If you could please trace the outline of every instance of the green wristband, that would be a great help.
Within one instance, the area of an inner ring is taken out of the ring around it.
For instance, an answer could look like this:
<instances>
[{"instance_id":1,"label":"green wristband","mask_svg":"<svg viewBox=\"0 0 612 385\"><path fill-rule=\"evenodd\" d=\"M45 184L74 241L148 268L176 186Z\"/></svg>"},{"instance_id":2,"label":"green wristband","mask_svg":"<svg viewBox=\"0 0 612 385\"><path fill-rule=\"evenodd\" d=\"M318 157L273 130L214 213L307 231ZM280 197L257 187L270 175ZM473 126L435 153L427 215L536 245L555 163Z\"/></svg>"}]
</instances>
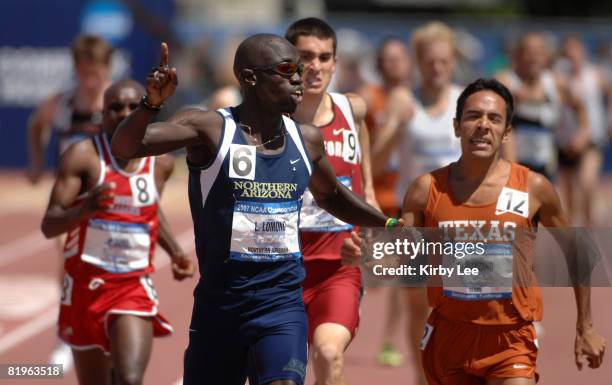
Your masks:
<instances>
[{"instance_id":1,"label":"green wristband","mask_svg":"<svg viewBox=\"0 0 612 385\"><path fill-rule=\"evenodd\" d=\"M389 231L391 229L398 223L398 219L396 218L388 218L385 223L385 231Z\"/></svg>"}]
</instances>

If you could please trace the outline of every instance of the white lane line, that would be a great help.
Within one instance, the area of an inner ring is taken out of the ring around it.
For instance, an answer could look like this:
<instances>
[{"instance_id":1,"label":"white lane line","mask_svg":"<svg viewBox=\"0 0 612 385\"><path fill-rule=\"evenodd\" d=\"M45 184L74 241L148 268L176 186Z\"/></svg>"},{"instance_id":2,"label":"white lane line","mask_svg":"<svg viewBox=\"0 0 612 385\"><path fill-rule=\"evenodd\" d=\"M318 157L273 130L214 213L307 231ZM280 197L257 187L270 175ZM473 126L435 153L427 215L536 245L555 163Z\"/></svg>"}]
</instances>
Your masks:
<instances>
[{"instance_id":1,"label":"white lane line","mask_svg":"<svg viewBox=\"0 0 612 385\"><path fill-rule=\"evenodd\" d=\"M11 330L0 338L0 355L56 324L59 308L55 305L53 308L26 322ZM177 236L177 240L186 253L190 253L195 247L193 239L193 228L189 226L189 229L181 233ZM161 269L169 265L170 259L166 257L156 268Z\"/></svg>"},{"instance_id":2,"label":"white lane line","mask_svg":"<svg viewBox=\"0 0 612 385\"><path fill-rule=\"evenodd\" d=\"M36 230L33 234L26 235L13 241L0 246L0 267L7 265L23 257L24 255L29 256L33 256L38 252L44 249L53 250L57 255L57 247L54 246L54 240L45 239L40 231Z\"/></svg>"}]
</instances>

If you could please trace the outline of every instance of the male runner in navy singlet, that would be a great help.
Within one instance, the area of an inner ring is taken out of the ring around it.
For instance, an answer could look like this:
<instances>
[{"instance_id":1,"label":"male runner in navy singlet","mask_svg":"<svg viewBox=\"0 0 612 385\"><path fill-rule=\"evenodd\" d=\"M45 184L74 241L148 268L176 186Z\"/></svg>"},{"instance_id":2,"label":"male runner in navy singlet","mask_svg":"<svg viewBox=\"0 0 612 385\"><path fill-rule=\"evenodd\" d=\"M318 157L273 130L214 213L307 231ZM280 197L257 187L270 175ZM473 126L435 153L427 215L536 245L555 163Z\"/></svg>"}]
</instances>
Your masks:
<instances>
[{"instance_id":1,"label":"male runner in navy singlet","mask_svg":"<svg viewBox=\"0 0 612 385\"><path fill-rule=\"evenodd\" d=\"M307 323L301 296L300 282L305 278L298 237L299 213L303 191L308 187L320 207L346 222L363 226L383 226L389 222L386 217L357 197L339 182L326 158L321 135L318 129L309 125L299 125L284 115L294 112L302 97L302 68L296 48L280 36L261 34L249 37L240 44L235 56L234 71L242 89L243 101L238 107L207 112L193 109L181 111L166 122L148 124L154 114L174 91L178 82L175 68L168 68L168 46L162 43L160 65L147 77L147 94L139 107L119 127L112 141L112 150L118 157L129 158L165 153L185 146L190 169L189 192L201 278L196 289L189 344L185 356L184 384L244 384L248 375L250 384L303 384L306 365L306 343Z\"/></svg>"}]
</instances>

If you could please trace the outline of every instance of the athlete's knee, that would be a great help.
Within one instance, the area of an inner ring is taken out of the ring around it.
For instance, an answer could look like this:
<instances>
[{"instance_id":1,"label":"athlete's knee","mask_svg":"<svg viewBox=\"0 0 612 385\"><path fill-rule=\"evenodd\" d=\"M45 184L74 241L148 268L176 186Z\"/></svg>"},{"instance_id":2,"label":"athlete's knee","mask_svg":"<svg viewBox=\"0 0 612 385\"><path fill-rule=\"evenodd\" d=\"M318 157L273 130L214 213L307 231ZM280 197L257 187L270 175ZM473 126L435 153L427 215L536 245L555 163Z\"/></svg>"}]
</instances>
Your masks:
<instances>
[{"instance_id":1,"label":"athlete's knee","mask_svg":"<svg viewBox=\"0 0 612 385\"><path fill-rule=\"evenodd\" d=\"M320 343L313 346L313 359L315 362L315 364L322 365L329 367L341 367L343 362L343 351L338 344L331 342L323 342L325 343Z\"/></svg>"},{"instance_id":2,"label":"athlete's knee","mask_svg":"<svg viewBox=\"0 0 612 385\"><path fill-rule=\"evenodd\" d=\"M137 368L126 368L114 371L115 377L115 384L120 385L142 385L143 381L143 372Z\"/></svg>"}]
</instances>

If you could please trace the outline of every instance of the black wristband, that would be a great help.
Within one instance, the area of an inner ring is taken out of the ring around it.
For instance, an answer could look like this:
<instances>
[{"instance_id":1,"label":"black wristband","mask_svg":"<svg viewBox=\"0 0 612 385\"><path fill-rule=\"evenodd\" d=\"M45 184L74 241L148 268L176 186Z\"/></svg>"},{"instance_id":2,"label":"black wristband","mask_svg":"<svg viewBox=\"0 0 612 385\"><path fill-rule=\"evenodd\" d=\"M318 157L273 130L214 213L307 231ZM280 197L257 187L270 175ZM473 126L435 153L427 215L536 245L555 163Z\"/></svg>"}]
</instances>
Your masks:
<instances>
[{"instance_id":1,"label":"black wristband","mask_svg":"<svg viewBox=\"0 0 612 385\"><path fill-rule=\"evenodd\" d=\"M161 104L157 106L155 106L149 103L149 101L146 94L141 98L140 102L140 106L144 108L149 111L157 113L158 112L163 108L163 104Z\"/></svg>"}]
</instances>

